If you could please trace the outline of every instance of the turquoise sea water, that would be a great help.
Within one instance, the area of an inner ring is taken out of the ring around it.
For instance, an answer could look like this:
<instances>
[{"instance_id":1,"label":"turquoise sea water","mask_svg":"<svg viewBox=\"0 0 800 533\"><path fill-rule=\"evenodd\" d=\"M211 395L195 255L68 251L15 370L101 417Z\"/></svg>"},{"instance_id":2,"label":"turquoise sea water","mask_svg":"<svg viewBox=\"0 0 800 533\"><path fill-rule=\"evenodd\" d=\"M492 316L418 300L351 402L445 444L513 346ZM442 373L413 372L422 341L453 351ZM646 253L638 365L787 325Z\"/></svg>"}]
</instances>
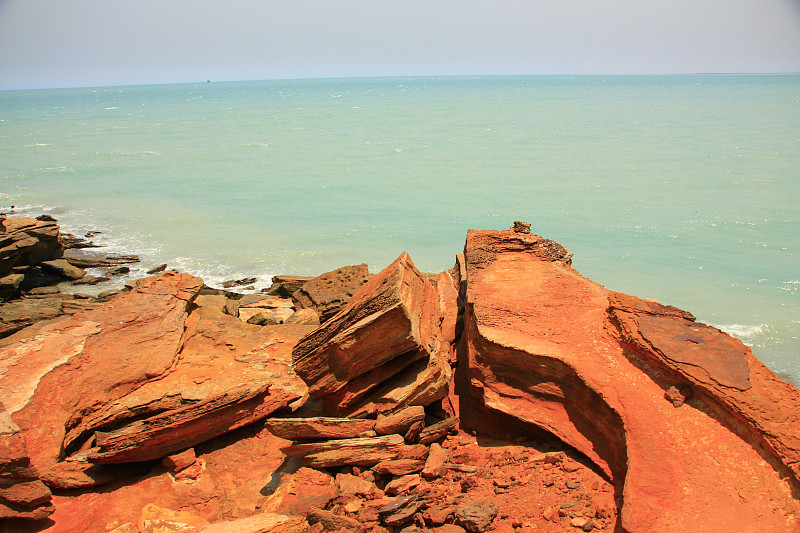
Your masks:
<instances>
[{"instance_id":1,"label":"turquoise sea water","mask_svg":"<svg viewBox=\"0 0 800 533\"><path fill-rule=\"evenodd\" d=\"M573 265L583 274L610 288L680 307L744 340L771 369L800 380L800 76L590 76L394 78L238 82L0 92L0 209L56 216L68 232L104 231L95 241L142 256L144 268L164 263L201 276L211 285L245 275L259 275L259 290L277 273L316 274L347 264L366 262L375 273L406 250L421 270L438 271L451 267L469 228L506 228L515 220L531 221L533 232L561 242L575 254Z\"/></svg>"}]
</instances>

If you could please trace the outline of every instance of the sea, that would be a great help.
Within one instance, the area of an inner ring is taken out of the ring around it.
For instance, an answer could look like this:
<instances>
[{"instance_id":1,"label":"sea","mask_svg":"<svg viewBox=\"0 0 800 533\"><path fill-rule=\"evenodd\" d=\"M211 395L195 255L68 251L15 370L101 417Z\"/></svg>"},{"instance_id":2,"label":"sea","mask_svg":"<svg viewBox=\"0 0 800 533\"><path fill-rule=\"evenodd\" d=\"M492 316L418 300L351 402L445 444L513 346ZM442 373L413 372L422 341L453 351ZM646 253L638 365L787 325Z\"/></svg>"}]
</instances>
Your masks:
<instances>
[{"instance_id":1,"label":"sea","mask_svg":"<svg viewBox=\"0 0 800 533\"><path fill-rule=\"evenodd\" d=\"M96 231L93 241L111 251L138 254L142 259L133 276L161 263L202 277L208 285L219 286L225 280L256 276L255 291L269 286L273 274L315 275L346 265L365 263L376 273L406 250L419 269L436 273L453 266L469 228L506 229L516 220L532 223L532 232L563 243L574 254L573 267L608 288L679 307L749 344L757 357L784 378L800 384L800 75L672 75L668 76L582 76L404 77L225 82L11 91L0 91L0 212L57 217L63 230L80 236Z\"/></svg>"}]
</instances>

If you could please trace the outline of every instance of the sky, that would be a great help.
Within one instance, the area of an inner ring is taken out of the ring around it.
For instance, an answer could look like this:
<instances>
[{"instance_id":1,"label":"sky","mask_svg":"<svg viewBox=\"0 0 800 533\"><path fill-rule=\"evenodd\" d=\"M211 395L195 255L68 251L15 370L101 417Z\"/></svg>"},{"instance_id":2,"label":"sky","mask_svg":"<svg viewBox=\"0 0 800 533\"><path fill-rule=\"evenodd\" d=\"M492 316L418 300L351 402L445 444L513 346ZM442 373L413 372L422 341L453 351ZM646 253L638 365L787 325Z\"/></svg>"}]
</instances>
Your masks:
<instances>
[{"instance_id":1,"label":"sky","mask_svg":"<svg viewBox=\"0 0 800 533\"><path fill-rule=\"evenodd\" d=\"M0 89L122 85L181 82L338 77L431 75L589 74L755 73L800 72L800 0L260 0L0 0Z\"/></svg>"}]
</instances>

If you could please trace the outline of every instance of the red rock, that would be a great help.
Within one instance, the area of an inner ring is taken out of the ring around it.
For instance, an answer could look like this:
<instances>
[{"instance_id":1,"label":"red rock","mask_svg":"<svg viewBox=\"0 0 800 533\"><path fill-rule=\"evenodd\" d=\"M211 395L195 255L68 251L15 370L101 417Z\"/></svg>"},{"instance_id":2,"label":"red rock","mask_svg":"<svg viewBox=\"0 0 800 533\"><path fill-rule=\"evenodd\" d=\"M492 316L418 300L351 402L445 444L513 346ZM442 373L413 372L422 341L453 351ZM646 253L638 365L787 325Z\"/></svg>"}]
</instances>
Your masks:
<instances>
[{"instance_id":1,"label":"red rock","mask_svg":"<svg viewBox=\"0 0 800 533\"><path fill-rule=\"evenodd\" d=\"M369 279L370 275L366 264L343 267L308 280L296 291L291 295L296 305L296 309L310 308L315 310L323 323L332 318Z\"/></svg>"},{"instance_id":2,"label":"red rock","mask_svg":"<svg viewBox=\"0 0 800 533\"><path fill-rule=\"evenodd\" d=\"M174 477L176 481L182 481L195 480L205 471L206 467L204 460L199 459L187 467L175 473Z\"/></svg>"},{"instance_id":3,"label":"red rock","mask_svg":"<svg viewBox=\"0 0 800 533\"><path fill-rule=\"evenodd\" d=\"M66 299L58 295L51 295L54 297L30 298L8 301L0 305L0 338L7 337L23 329L40 321L55 318L64 314L63 305Z\"/></svg>"},{"instance_id":4,"label":"red rock","mask_svg":"<svg viewBox=\"0 0 800 533\"><path fill-rule=\"evenodd\" d=\"M425 427L424 420L420 420L411 424L411 425L404 435L404 440L408 443L413 443L417 442L421 433Z\"/></svg>"},{"instance_id":5,"label":"red rock","mask_svg":"<svg viewBox=\"0 0 800 533\"><path fill-rule=\"evenodd\" d=\"M49 220L40 220L23 217L16 217L12 218L0 217L0 279L10 274L13 267L19 265L36 265L43 261L59 258L63 250L59 241L59 228L55 221Z\"/></svg>"},{"instance_id":6,"label":"red rock","mask_svg":"<svg viewBox=\"0 0 800 533\"><path fill-rule=\"evenodd\" d=\"M281 474L280 483L275 491L261 506L261 511L292 515L305 515L311 508L323 508L337 496L337 489L331 475L320 471L307 468L300 468L295 474Z\"/></svg>"},{"instance_id":7,"label":"red rock","mask_svg":"<svg viewBox=\"0 0 800 533\"><path fill-rule=\"evenodd\" d=\"M320 323L320 319L318 313L312 309L299 309L286 319L284 323L288 324L309 325L318 326Z\"/></svg>"},{"instance_id":8,"label":"red rock","mask_svg":"<svg viewBox=\"0 0 800 533\"><path fill-rule=\"evenodd\" d=\"M416 459L398 459L394 460L381 461L372 467L372 471L380 475L388 475L401 476L421 471L426 464L424 460Z\"/></svg>"},{"instance_id":9,"label":"red rock","mask_svg":"<svg viewBox=\"0 0 800 533\"><path fill-rule=\"evenodd\" d=\"M747 346L717 329L694 321L693 316L681 310L619 293L609 293L609 317L618 329L619 339L632 357L653 374L662 373L666 374L685 401L695 393L701 403L708 403L716 418L758 448L767 448L770 458L779 460L789 470L796 481L800 481L800 392L793 386L781 380L754 357Z\"/></svg>"},{"instance_id":10,"label":"red rock","mask_svg":"<svg viewBox=\"0 0 800 533\"><path fill-rule=\"evenodd\" d=\"M214 523L196 530L196 533L305 533L309 531L308 524L304 517L296 516L289 516L272 513L258 513L258 514L248 517Z\"/></svg>"},{"instance_id":11,"label":"red rock","mask_svg":"<svg viewBox=\"0 0 800 533\"><path fill-rule=\"evenodd\" d=\"M387 494L400 494L408 492L419 484L421 480L420 476L417 474L409 474L398 477L389 482L384 489Z\"/></svg>"},{"instance_id":12,"label":"red rock","mask_svg":"<svg viewBox=\"0 0 800 533\"><path fill-rule=\"evenodd\" d=\"M415 496L402 496L395 499L394 501L378 510L381 517L381 521L386 525L392 527L399 527L407 524L420 512L428 505L424 500L417 499Z\"/></svg>"},{"instance_id":13,"label":"red rock","mask_svg":"<svg viewBox=\"0 0 800 533\"><path fill-rule=\"evenodd\" d=\"M468 504L458 506L454 514L456 524L462 526L468 531L475 533L481 533L488 530L498 513L498 507L492 503L482 502L473 502Z\"/></svg>"},{"instance_id":14,"label":"red rock","mask_svg":"<svg viewBox=\"0 0 800 533\"><path fill-rule=\"evenodd\" d=\"M345 439L329 440L325 441L297 444L283 448L281 451L290 457L303 457L309 454L314 454L331 451L345 453L354 455L360 452L367 453L374 451L380 452L389 450L405 444L401 436L395 435L388 436Z\"/></svg>"},{"instance_id":15,"label":"red rock","mask_svg":"<svg viewBox=\"0 0 800 533\"><path fill-rule=\"evenodd\" d=\"M396 433L397 434L404 435L414 423L424 421L425 413L423 406L409 406L388 415L379 414L374 428L377 434L384 435Z\"/></svg>"},{"instance_id":16,"label":"red rock","mask_svg":"<svg viewBox=\"0 0 800 533\"><path fill-rule=\"evenodd\" d=\"M20 287L25 277L24 274L18 273L12 273L0 278L0 301L16 298L20 292Z\"/></svg>"},{"instance_id":17,"label":"red rock","mask_svg":"<svg viewBox=\"0 0 800 533\"><path fill-rule=\"evenodd\" d=\"M290 440L323 439L343 439L363 437L369 432L375 429L375 420L322 417L312 417L310 418L272 418L266 421L265 426L275 435Z\"/></svg>"},{"instance_id":18,"label":"red rock","mask_svg":"<svg viewBox=\"0 0 800 533\"><path fill-rule=\"evenodd\" d=\"M339 496L351 497L354 496L368 496L378 489L374 484L355 475L341 473L336 475L335 483Z\"/></svg>"},{"instance_id":19,"label":"red rock","mask_svg":"<svg viewBox=\"0 0 800 533\"><path fill-rule=\"evenodd\" d=\"M279 296L285 298L290 298L292 294L302 287L302 285L314 278L305 276L281 275L272 277L272 284L266 291L267 294Z\"/></svg>"},{"instance_id":20,"label":"red rock","mask_svg":"<svg viewBox=\"0 0 800 533\"><path fill-rule=\"evenodd\" d=\"M303 457L303 465L319 468L348 465L370 466L383 461L404 458L417 458L428 450L421 450L417 447L405 445L402 437L398 435L391 435L379 437L333 440L320 442L292 445L281 450L290 457Z\"/></svg>"},{"instance_id":21,"label":"red rock","mask_svg":"<svg viewBox=\"0 0 800 533\"><path fill-rule=\"evenodd\" d=\"M101 309L74 315L67 319L35 326L6 339L0 351L0 399L25 438L33 465L43 474L63 457L67 428L77 427L83 414L90 413L100 406L110 404L134 390L150 378L163 375L171 366L181 344L188 303L201 285L200 280L190 276L165 274L163 278L152 279L142 284L139 291L114 300Z\"/></svg>"},{"instance_id":22,"label":"red rock","mask_svg":"<svg viewBox=\"0 0 800 533\"><path fill-rule=\"evenodd\" d=\"M184 343L180 352L178 364L160 379L151 381L108 407L96 411L66 436L65 441L69 443L95 428L104 428L113 422L118 428L110 431L94 430L94 446L75 454L79 458L98 463L113 463L150 460L199 443L260 419L302 397L306 386L291 372L288 359L291 347L299 335L289 330L263 330L255 326L248 326L213 309L200 307L188 316ZM225 356L218 352L220 343L228 346ZM209 380L198 379L204 376L215 376Z\"/></svg>"},{"instance_id":23,"label":"red rock","mask_svg":"<svg viewBox=\"0 0 800 533\"><path fill-rule=\"evenodd\" d=\"M162 459L162 464L169 470L173 472L178 472L187 468L195 463L196 459L194 448L190 448L179 453L167 456Z\"/></svg>"},{"instance_id":24,"label":"red rock","mask_svg":"<svg viewBox=\"0 0 800 533\"><path fill-rule=\"evenodd\" d=\"M38 471L31 466L28 452L24 440L17 427L0 403L0 519L11 518L23 518L37 520L44 519L54 511L51 501L51 492L38 478Z\"/></svg>"},{"instance_id":25,"label":"red rock","mask_svg":"<svg viewBox=\"0 0 800 533\"><path fill-rule=\"evenodd\" d=\"M679 386L673 386L669 388L665 394L665 398L672 403L674 407L681 407L691 395L692 391L691 388L686 385L681 385Z\"/></svg>"},{"instance_id":26,"label":"red rock","mask_svg":"<svg viewBox=\"0 0 800 533\"><path fill-rule=\"evenodd\" d=\"M95 310L53 323L34 326L5 340L0 353L0 396L31 450L31 462L48 485L66 488L109 481L101 467L86 460L107 463L156 459L207 440L261 418L303 396L307 387L290 369L290 348L308 329L293 327L279 332L248 325L204 306L188 314L188 304L203 284L199 279L174 272L139 281L136 289Z\"/></svg>"},{"instance_id":27,"label":"red rock","mask_svg":"<svg viewBox=\"0 0 800 533\"><path fill-rule=\"evenodd\" d=\"M439 274L436 281L437 292L440 316L442 317L441 329L442 333L443 341L451 347L448 356L448 360L452 366L456 363L456 352L454 344L457 337L461 332L461 322L459 321L458 302L458 293L457 282L453 271L448 270Z\"/></svg>"},{"instance_id":28,"label":"red rock","mask_svg":"<svg viewBox=\"0 0 800 533\"><path fill-rule=\"evenodd\" d=\"M66 249L63 254L63 258L73 265L80 268L111 267L116 267L123 264L135 263L139 261L139 257L135 255L131 255L112 253L107 253L95 250L77 249Z\"/></svg>"},{"instance_id":29,"label":"red rock","mask_svg":"<svg viewBox=\"0 0 800 533\"><path fill-rule=\"evenodd\" d=\"M579 275L571 266L571 255L561 245L531 234L470 230L465 248L466 274L464 332L465 357L470 361L471 391L486 407L547 430L586 455L613 480L623 501L618 527L628 531L781 530L798 509L798 502L789 495L778 471L768 466L760 453L726 426L731 411L738 405L739 425L730 424L750 442L748 427L763 431L766 457L776 466L776 459L789 462L800 427L797 421L799 391L773 377L738 341L724 340L727 349L716 343L724 336L694 324L687 313L637 299L614 298L605 288ZM676 409L664 399L664 391L673 384L690 382L695 392L689 403L697 407ZM701 356L692 345L696 342L710 349Z\"/></svg>"},{"instance_id":30,"label":"red rock","mask_svg":"<svg viewBox=\"0 0 800 533\"><path fill-rule=\"evenodd\" d=\"M246 308L240 307L238 312L241 320L251 324L262 325L269 325L282 324L295 313L291 308L260 308L252 307Z\"/></svg>"},{"instance_id":31,"label":"red rock","mask_svg":"<svg viewBox=\"0 0 800 533\"><path fill-rule=\"evenodd\" d=\"M53 260L40 262L41 266L52 271L53 271L66 278L77 280L85 277L86 273L84 270L74 266L64 259L57 259Z\"/></svg>"},{"instance_id":32,"label":"red rock","mask_svg":"<svg viewBox=\"0 0 800 533\"><path fill-rule=\"evenodd\" d=\"M422 476L428 478L434 478L439 477L442 473L443 468L449 457L449 452L440 445L434 442L430 447L430 451L422 472Z\"/></svg>"},{"instance_id":33,"label":"red rock","mask_svg":"<svg viewBox=\"0 0 800 533\"><path fill-rule=\"evenodd\" d=\"M359 289L341 312L299 342L292 353L296 371L309 384L311 396L322 401L326 414L354 416L375 410L384 412L399 409L408 405L426 405L445 396L451 372L447 359L448 344L443 342L440 326L441 321L435 288L414 266L407 254L402 254L397 260Z\"/></svg>"},{"instance_id":34,"label":"red rock","mask_svg":"<svg viewBox=\"0 0 800 533\"><path fill-rule=\"evenodd\" d=\"M261 294L253 294L249 295L245 295L240 301L239 309L246 308L265 308L269 309L290 308L294 308L294 304L292 300L288 298L283 298Z\"/></svg>"},{"instance_id":35,"label":"red rock","mask_svg":"<svg viewBox=\"0 0 800 533\"><path fill-rule=\"evenodd\" d=\"M163 531L177 530L195 528L201 528L209 525L208 521L188 511L179 511L161 507L152 503L145 506L142 510L138 524L139 530L145 533L159 533Z\"/></svg>"},{"instance_id":36,"label":"red rock","mask_svg":"<svg viewBox=\"0 0 800 533\"><path fill-rule=\"evenodd\" d=\"M138 523L143 507L152 502L163 508L185 510L212 524L262 512L294 514L303 514L309 505L323 506L335 495L329 489L327 499L321 497L326 483L332 485L330 475L313 471L313 480L304 475L308 469L301 469L294 475L302 482L295 484L288 482L266 499L263 492L270 478L278 480L285 457L278 449L287 442L251 425L195 447L198 458L205 463L205 469L195 481L176 482L171 474L159 465L151 471L139 469L139 473L121 478L110 485L97 489L63 492L59 491L52 499L56 510L50 517L55 523L48 533L107 533L109 524Z\"/></svg>"},{"instance_id":37,"label":"red rock","mask_svg":"<svg viewBox=\"0 0 800 533\"><path fill-rule=\"evenodd\" d=\"M423 515L426 522L431 525L436 526L444 524L450 517L454 515L456 508L453 506L442 504L430 507L424 511Z\"/></svg>"},{"instance_id":38,"label":"red rock","mask_svg":"<svg viewBox=\"0 0 800 533\"><path fill-rule=\"evenodd\" d=\"M449 432L457 427L460 421L459 417L451 417L427 427L420 432L419 439L420 444L429 444L446 436Z\"/></svg>"},{"instance_id":39,"label":"red rock","mask_svg":"<svg viewBox=\"0 0 800 533\"><path fill-rule=\"evenodd\" d=\"M434 529L434 533L465 533L465 529L457 525L453 524L445 524L441 526Z\"/></svg>"},{"instance_id":40,"label":"red rock","mask_svg":"<svg viewBox=\"0 0 800 533\"><path fill-rule=\"evenodd\" d=\"M322 523L325 529L329 531L335 531L340 529L351 530L361 530L361 524L355 519L347 516L337 515L330 511L319 509L310 509L305 517L310 524Z\"/></svg>"}]
</instances>

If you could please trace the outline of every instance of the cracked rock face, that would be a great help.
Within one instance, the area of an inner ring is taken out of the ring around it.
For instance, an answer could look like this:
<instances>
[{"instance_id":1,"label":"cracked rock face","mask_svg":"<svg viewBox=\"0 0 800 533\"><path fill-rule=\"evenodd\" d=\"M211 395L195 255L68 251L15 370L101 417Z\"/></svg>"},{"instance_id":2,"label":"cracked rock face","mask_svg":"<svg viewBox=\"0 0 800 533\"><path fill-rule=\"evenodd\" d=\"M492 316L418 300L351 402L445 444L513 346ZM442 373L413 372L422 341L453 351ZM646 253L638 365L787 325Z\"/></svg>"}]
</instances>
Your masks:
<instances>
[{"instance_id":1,"label":"cracked rock face","mask_svg":"<svg viewBox=\"0 0 800 533\"><path fill-rule=\"evenodd\" d=\"M469 230L465 251L466 283L462 283L465 304L463 352L469 365L472 394L486 407L547 430L582 452L612 479L621 498L620 526L627 531L784 529L799 509L781 475L797 476L800 394L763 367L743 344L711 327L696 323L685 311L609 291L571 269L571 257L561 245L521 232ZM675 385L676 390L694 391L677 410L664 394Z\"/></svg>"},{"instance_id":2,"label":"cracked rock face","mask_svg":"<svg viewBox=\"0 0 800 533\"><path fill-rule=\"evenodd\" d=\"M101 308L52 323L38 325L5 340L0 353L0 400L27 443L31 464L50 487L71 488L109 482L109 464L146 461L179 451L264 417L304 396L307 387L290 368L291 346L312 328L297 326L276 330L246 324L210 308L195 308L190 305L203 284L199 278L170 272L142 280L132 293L118 297Z\"/></svg>"},{"instance_id":3,"label":"cracked rock face","mask_svg":"<svg viewBox=\"0 0 800 533\"><path fill-rule=\"evenodd\" d=\"M54 220L41 220L24 217L5 218L0 219L0 278L10 274L15 265L34 265L47 260L57 259L61 254L63 250L59 241L60 228Z\"/></svg>"},{"instance_id":4,"label":"cracked rock face","mask_svg":"<svg viewBox=\"0 0 800 533\"><path fill-rule=\"evenodd\" d=\"M296 372L309 384L311 396L322 401L326 414L334 416L355 416L395 410L408 405L426 405L445 396L451 374L449 361L450 345L442 327L446 313L456 313L455 307L442 304L436 287L416 269L408 255L404 253L394 262L361 287L341 311L297 344L292 353Z\"/></svg>"}]
</instances>

